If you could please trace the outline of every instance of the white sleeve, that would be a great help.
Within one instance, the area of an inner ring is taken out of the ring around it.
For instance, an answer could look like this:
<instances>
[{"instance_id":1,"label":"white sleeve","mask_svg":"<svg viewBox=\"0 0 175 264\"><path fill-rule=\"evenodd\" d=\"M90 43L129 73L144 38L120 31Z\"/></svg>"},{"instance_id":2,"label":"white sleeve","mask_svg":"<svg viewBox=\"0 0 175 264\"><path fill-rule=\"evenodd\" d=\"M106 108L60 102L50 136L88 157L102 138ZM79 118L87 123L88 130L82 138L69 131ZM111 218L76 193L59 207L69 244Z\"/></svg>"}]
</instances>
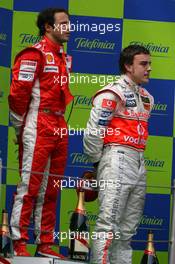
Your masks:
<instances>
[{"instance_id":1,"label":"white sleeve","mask_svg":"<svg viewBox=\"0 0 175 264\"><path fill-rule=\"evenodd\" d=\"M112 119L117 106L117 104L120 99L114 93L110 92L103 92L96 96L93 103L93 108L91 109L90 116L89 120L88 120L86 129L85 129L83 141L84 147L84 153L88 155L91 161L91 162L95 163L99 161L102 155L103 145L103 139L109 123L111 119Z\"/></svg>"},{"instance_id":2,"label":"white sleeve","mask_svg":"<svg viewBox=\"0 0 175 264\"><path fill-rule=\"evenodd\" d=\"M10 120L12 124L15 129L16 135L19 135L20 133L20 132L23 122L24 117L17 114L11 110L10 111Z\"/></svg>"}]
</instances>

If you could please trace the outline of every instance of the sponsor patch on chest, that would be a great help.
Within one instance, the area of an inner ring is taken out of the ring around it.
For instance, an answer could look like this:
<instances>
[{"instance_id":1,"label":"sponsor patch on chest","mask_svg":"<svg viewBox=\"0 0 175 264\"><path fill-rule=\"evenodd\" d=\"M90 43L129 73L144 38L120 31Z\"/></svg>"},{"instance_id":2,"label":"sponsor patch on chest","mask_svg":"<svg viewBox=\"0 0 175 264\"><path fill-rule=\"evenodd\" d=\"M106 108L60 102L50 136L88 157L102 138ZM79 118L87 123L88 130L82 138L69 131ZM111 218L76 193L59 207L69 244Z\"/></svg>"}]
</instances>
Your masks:
<instances>
[{"instance_id":1,"label":"sponsor patch on chest","mask_svg":"<svg viewBox=\"0 0 175 264\"><path fill-rule=\"evenodd\" d=\"M150 103L150 101L149 97L143 96L141 96L141 99L143 103Z\"/></svg>"},{"instance_id":2,"label":"sponsor patch on chest","mask_svg":"<svg viewBox=\"0 0 175 264\"><path fill-rule=\"evenodd\" d=\"M47 52L45 53L46 59L46 63L49 64L55 64L54 56L52 52Z\"/></svg>"},{"instance_id":3,"label":"sponsor patch on chest","mask_svg":"<svg viewBox=\"0 0 175 264\"><path fill-rule=\"evenodd\" d=\"M137 105L136 100L134 99L127 99L126 102L126 107L136 107Z\"/></svg>"},{"instance_id":4,"label":"sponsor patch on chest","mask_svg":"<svg viewBox=\"0 0 175 264\"><path fill-rule=\"evenodd\" d=\"M150 105L150 101L149 97L145 96L141 96L141 98L143 105L145 109L145 110L150 111L151 106Z\"/></svg>"},{"instance_id":5,"label":"sponsor patch on chest","mask_svg":"<svg viewBox=\"0 0 175 264\"><path fill-rule=\"evenodd\" d=\"M124 94L125 98L129 99L133 99L135 97L133 92L125 92Z\"/></svg>"},{"instance_id":6,"label":"sponsor patch on chest","mask_svg":"<svg viewBox=\"0 0 175 264\"><path fill-rule=\"evenodd\" d=\"M59 71L59 70L58 66L54 66L48 65L46 67L45 65L43 72L54 72L58 73Z\"/></svg>"},{"instance_id":7,"label":"sponsor patch on chest","mask_svg":"<svg viewBox=\"0 0 175 264\"><path fill-rule=\"evenodd\" d=\"M126 91L125 90L124 95L126 99L126 107L136 107L137 105L137 104L134 93L130 91Z\"/></svg>"}]
</instances>

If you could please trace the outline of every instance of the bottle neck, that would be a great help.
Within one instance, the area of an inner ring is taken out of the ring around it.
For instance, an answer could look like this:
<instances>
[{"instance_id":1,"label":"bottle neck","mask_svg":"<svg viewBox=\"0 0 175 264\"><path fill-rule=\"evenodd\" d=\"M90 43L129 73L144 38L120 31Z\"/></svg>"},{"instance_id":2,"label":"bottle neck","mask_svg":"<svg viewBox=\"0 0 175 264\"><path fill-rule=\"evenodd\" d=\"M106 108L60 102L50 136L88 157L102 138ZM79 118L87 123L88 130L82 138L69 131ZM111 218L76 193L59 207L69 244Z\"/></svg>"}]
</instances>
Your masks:
<instances>
[{"instance_id":1,"label":"bottle neck","mask_svg":"<svg viewBox=\"0 0 175 264\"><path fill-rule=\"evenodd\" d=\"M150 233L148 235L148 240L146 250L147 252L153 255L155 255L155 252L153 240L153 235L154 234Z\"/></svg>"},{"instance_id":2,"label":"bottle neck","mask_svg":"<svg viewBox=\"0 0 175 264\"><path fill-rule=\"evenodd\" d=\"M85 197L84 191L80 191L78 196L78 200L76 208L76 212L84 214L87 212L85 212L84 201L84 195Z\"/></svg>"},{"instance_id":3,"label":"bottle neck","mask_svg":"<svg viewBox=\"0 0 175 264\"><path fill-rule=\"evenodd\" d=\"M3 211L2 214L2 228L1 229L2 233L6 233L9 234L8 218L8 213L5 211Z\"/></svg>"}]
</instances>

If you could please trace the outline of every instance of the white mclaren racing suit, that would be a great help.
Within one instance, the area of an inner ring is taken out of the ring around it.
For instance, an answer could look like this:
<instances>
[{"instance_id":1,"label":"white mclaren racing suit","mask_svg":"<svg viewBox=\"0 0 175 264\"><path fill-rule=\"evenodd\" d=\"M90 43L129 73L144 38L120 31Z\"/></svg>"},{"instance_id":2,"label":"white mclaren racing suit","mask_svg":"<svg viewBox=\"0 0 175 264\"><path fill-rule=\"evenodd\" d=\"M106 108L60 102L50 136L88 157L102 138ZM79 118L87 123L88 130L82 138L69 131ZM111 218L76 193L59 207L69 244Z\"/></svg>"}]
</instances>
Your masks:
<instances>
[{"instance_id":1,"label":"white mclaren racing suit","mask_svg":"<svg viewBox=\"0 0 175 264\"><path fill-rule=\"evenodd\" d=\"M121 264L128 264L132 263L132 250L130 244L131 237L136 233L140 218L143 212L145 193L145 183L146 174L143 153L148 135L148 120L153 104L153 97L143 88L132 82L126 75L122 75L117 82L108 85L96 93L93 102L93 106L84 136L84 150L94 163L99 162L97 173L97 179L99 183L99 213L95 229L97 237L93 242L91 263L106 264L104 263Z\"/></svg>"}]
</instances>

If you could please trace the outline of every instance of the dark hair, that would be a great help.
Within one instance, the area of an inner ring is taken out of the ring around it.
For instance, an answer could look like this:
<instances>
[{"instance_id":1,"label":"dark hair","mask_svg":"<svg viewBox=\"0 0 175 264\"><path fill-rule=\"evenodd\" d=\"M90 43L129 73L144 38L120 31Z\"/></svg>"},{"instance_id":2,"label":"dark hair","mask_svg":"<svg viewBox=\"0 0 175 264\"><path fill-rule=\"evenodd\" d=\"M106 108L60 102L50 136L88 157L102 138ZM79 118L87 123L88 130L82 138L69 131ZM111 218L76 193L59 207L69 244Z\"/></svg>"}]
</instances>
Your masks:
<instances>
[{"instance_id":1,"label":"dark hair","mask_svg":"<svg viewBox=\"0 0 175 264\"><path fill-rule=\"evenodd\" d=\"M47 23L52 26L54 27L54 23L55 21L54 17L55 13L62 13L62 12L68 15L69 17L69 15L68 11L62 8L48 8L40 12L37 18L37 26L39 29L39 35L42 36L44 35L46 30L45 29L45 24Z\"/></svg>"},{"instance_id":2,"label":"dark hair","mask_svg":"<svg viewBox=\"0 0 175 264\"><path fill-rule=\"evenodd\" d=\"M132 65L133 64L134 56L140 54L146 54L150 55L150 53L148 49L143 46L139 45L129 45L129 46L123 49L120 55L119 62L119 66L121 74L122 73L126 73L127 69L126 71L125 64L130 65Z\"/></svg>"}]
</instances>

